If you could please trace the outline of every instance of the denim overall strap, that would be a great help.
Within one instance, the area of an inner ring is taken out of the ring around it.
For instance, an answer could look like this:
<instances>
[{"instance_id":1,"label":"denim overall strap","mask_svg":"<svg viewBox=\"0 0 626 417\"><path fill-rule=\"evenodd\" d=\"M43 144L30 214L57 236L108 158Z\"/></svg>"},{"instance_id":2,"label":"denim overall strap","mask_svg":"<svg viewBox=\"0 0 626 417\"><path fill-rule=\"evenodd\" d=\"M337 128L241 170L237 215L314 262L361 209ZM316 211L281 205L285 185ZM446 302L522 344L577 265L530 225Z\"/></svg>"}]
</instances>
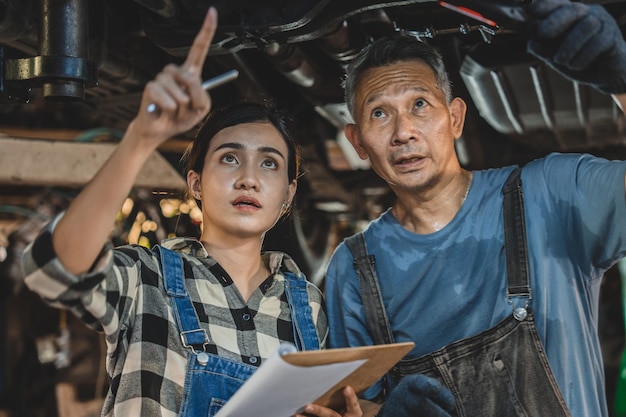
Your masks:
<instances>
[{"instance_id":1,"label":"denim overall strap","mask_svg":"<svg viewBox=\"0 0 626 417\"><path fill-rule=\"evenodd\" d=\"M359 278L361 297L368 329L374 344L387 344L395 342L391 329L390 323L383 302L379 284L379 280L376 271L374 255L368 255L364 235L361 231L345 239L346 244L350 250L353 256L353 265Z\"/></svg>"},{"instance_id":2,"label":"denim overall strap","mask_svg":"<svg viewBox=\"0 0 626 417\"><path fill-rule=\"evenodd\" d=\"M205 351L205 345L209 342L207 333L201 327L195 310L187 292L184 281L183 264L181 256L178 253L158 245L152 250L160 254L161 267L166 291L170 299L175 317L177 322L181 340L184 347L189 348L195 353L196 348Z\"/></svg>"},{"instance_id":3,"label":"denim overall strap","mask_svg":"<svg viewBox=\"0 0 626 417\"><path fill-rule=\"evenodd\" d=\"M285 278L285 292L289 305L294 333L295 344L298 350L316 350L320 349L319 336L318 338L317 329L313 320L312 309L309 303L308 295L306 290L307 286L307 282L303 275L298 276L294 273L286 271L283 274Z\"/></svg>"},{"instance_id":4,"label":"denim overall strap","mask_svg":"<svg viewBox=\"0 0 626 417\"><path fill-rule=\"evenodd\" d=\"M514 316L519 320L523 320L526 316L527 310L531 297L531 292L529 284L529 267L523 197L521 178L521 170L518 166L509 176L503 188L504 199L503 203L506 262L508 283L507 300L512 306L514 297L525 299L525 307L514 308Z\"/></svg>"}]
</instances>

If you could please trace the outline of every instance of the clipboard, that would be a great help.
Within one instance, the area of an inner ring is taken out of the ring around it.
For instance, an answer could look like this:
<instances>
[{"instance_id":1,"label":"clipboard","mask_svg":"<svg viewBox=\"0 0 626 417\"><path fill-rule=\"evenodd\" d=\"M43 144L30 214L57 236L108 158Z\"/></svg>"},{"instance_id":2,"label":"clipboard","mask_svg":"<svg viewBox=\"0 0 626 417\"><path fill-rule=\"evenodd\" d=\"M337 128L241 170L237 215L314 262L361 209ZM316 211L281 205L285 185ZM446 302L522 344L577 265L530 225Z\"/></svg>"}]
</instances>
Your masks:
<instances>
[{"instance_id":1,"label":"clipboard","mask_svg":"<svg viewBox=\"0 0 626 417\"><path fill-rule=\"evenodd\" d=\"M344 404L343 388L349 385L353 387L358 396L380 378L405 356L414 346L413 342L398 343L358 347L330 349L314 351L302 351L284 354L282 357L284 361L292 365L306 367L361 360L367 361L317 399L313 403L337 410L342 409Z\"/></svg>"},{"instance_id":2,"label":"clipboard","mask_svg":"<svg viewBox=\"0 0 626 417\"><path fill-rule=\"evenodd\" d=\"M382 345L309 351L297 351L293 344L282 344L274 354L263 363L223 406L217 413L215 417L290 417L307 404L314 403L340 411L345 406L342 390L349 383L359 395L388 371L414 346L413 342Z\"/></svg>"}]
</instances>

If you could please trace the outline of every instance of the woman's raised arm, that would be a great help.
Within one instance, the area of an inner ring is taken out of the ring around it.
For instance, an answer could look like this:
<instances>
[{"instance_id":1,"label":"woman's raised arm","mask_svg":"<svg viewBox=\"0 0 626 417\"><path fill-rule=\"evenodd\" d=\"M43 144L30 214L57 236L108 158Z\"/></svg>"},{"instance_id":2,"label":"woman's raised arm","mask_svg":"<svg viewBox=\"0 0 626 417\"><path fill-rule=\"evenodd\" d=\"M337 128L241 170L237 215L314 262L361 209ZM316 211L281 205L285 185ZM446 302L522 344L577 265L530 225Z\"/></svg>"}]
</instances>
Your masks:
<instances>
[{"instance_id":1,"label":"woman's raised arm","mask_svg":"<svg viewBox=\"0 0 626 417\"><path fill-rule=\"evenodd\" d=\"M214 8L210 8L183 64L179 66L170 64L152 81L146 85L138 113L129 126L119 145L98 172L71 204L55 229L53 236L53 244L58 257L67 270L76 274L85 272L91 267L109 236L117 213L128 195L140 170L152 152L167 139L190 129L200 122L210 109L211 103L209 96L201 87L201 76L203 65L217 26L217 13ZM156 104L160 110L157 114L146 111L150 104Z\"/></svg>"}]
</instances>

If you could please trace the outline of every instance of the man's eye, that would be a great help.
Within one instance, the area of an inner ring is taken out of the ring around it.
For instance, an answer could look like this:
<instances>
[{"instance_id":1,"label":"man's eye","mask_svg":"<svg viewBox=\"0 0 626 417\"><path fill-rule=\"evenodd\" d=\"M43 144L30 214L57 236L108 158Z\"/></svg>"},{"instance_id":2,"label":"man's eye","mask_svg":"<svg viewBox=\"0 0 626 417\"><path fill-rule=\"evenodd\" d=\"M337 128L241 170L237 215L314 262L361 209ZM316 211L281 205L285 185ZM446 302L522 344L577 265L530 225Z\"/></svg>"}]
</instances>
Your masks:
<instances>
[{"instance_id":1,"label":"man's eye","mask_svg":"<svg viewBox=\"0 0 626 417\"><path fill-rule=\"evenodd\" d=\"M425 106L426 104L425 100L421 99L417 99L419 100L416 100L414 105L416 108L420 108Z\"/></svg>"},{"instance_id":2,"label":"man's eye","mask_svg":"<svg viewBox=\"0 0 626 417\"><path fill-rule=\"evenodd\" d=\"M377 109L372 112L372 117L375 118L381 118L385 116L385 113L381 110L379 109Z\"/></svg>"}]
</instances>

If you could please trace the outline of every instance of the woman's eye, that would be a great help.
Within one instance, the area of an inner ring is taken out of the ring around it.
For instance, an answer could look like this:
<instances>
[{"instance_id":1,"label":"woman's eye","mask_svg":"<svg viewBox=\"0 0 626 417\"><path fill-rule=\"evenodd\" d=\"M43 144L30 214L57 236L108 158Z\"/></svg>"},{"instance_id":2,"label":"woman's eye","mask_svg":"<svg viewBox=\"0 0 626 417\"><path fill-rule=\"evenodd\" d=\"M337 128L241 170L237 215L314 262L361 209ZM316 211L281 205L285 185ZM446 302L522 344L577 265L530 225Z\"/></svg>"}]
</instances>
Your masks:
<instances>
[{"instance_id":1,"label":"woman's eye","mask_svg":"<svg viewBox=\"0 0 626 417\"><path fill-rule=\"evenodd\" d=\"M274 169L278 166L275 160L271 159L265 159L262 164L262 166L266 168L270 168Z\"/></svg>"},{"instance_id":2,"label":"woman's eye","mask_svg":"<svg viewBox=\"0 0 626 417\"><path fill-rule=\"evenodd\" d=\"M230 154L226 154L220 159L225 163L229 164L233 164L237 163L237 160L234 155Z\"/></svg>"}]
</instances>

